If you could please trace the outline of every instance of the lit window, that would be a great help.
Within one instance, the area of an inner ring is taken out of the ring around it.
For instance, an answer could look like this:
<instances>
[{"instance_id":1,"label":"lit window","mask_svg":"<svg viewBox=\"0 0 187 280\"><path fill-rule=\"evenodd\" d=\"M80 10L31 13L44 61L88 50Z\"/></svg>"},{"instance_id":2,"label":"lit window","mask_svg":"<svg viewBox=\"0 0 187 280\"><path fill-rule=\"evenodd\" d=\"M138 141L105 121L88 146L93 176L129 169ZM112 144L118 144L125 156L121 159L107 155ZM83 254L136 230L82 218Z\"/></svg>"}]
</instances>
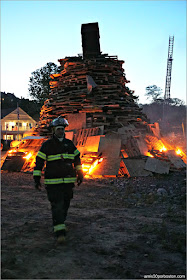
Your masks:
<instances>
[{"instance_id":1,"label":"lit window","mask_svg":"<svg viewBox=\"0 0 187 280\"><path fill-rule=\"evenodd\" d=\"M15 126L15 122L9 122L9 125L12 126L10 127Z\"/></svg>"}]
</instances>

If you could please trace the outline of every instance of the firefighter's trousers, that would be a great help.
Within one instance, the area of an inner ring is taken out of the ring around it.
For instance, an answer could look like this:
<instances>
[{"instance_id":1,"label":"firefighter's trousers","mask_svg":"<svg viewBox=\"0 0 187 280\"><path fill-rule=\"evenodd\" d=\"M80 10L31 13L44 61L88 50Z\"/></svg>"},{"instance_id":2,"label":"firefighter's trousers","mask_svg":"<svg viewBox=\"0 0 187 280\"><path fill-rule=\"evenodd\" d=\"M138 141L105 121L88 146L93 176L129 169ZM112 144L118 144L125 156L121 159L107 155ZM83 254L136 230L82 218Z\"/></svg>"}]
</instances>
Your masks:
<instances>
[{"instance_id":1,"label":"firefighter's trousers","mask_svg":"<svg viewBox=\"0 0 187 280\"><path fill-rule=\"evenodd\" d=\"M46 187L48 199L50 201L51 205L52 216L54 231L57 236L58 236L65 232L65 227L64 222L65 222L68 211L70 205L70 201L73 197L73 190L74 184L70 183L72 184L67 184L47 185Z\"/></svg>"}]
</instances>

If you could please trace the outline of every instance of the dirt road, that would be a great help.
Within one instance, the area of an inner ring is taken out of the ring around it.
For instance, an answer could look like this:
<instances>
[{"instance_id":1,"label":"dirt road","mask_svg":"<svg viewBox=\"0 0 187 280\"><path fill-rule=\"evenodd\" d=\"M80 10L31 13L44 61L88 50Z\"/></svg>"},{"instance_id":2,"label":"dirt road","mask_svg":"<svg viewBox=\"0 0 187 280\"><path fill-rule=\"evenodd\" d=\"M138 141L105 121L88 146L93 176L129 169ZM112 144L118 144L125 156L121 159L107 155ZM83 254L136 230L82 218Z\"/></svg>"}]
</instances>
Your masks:
<instances>
[{"instance_id":1,"label":"dirt road","mask_svg":"<svg viewBox=\"0 0 187 280\"><path fill-rule=\"evenodd\" d=\"M140 279L149 274L185 275L185 219L186 215L185 208L186 201L185 196L186 190L185 171L164 176L143 177L126 179L126 178L107 179L85 180L81 186L75 188L67 220L67 225L69 229L66 245L57 245L52 230L52 222L49 202L47 201L45 189L39 192L34 189L32 175L21 173L1 173L2 187L2 274L1 279Z\"/></svg>"}]
</instances>

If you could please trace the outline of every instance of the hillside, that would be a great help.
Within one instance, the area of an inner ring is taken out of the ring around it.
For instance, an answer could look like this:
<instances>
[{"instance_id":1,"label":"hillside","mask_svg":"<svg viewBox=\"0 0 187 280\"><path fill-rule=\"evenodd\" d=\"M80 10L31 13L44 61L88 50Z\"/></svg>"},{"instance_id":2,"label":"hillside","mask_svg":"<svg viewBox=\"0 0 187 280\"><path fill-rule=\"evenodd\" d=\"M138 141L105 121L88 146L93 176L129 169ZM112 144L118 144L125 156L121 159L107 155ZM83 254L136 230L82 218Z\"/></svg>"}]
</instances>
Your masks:
<instances>
[{"instance_id":1,"label":"hillside","mask_svg":"<svg viewBox=\"0 0 187 280\"><path fill-rule=\"evenodd\" d=\"M21 108L34 119L38 122L39 118L41 106L37 101L28 99L22 98L21 99L17 97L12 93L9 93L1 92L1 109L6 109L13 108L13 109L17 108L17 105Z\"/></svg>"}]
</instances>

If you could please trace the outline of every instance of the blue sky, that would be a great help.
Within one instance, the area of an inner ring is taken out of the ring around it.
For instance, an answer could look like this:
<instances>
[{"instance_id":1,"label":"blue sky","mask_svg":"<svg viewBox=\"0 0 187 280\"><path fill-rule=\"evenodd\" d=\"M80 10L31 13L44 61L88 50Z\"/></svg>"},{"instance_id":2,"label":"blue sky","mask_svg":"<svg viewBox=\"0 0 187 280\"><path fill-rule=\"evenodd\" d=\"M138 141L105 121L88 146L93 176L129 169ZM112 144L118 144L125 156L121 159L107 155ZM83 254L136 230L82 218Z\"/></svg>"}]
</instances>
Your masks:
<instances>
[{"instance_id":1,"label":"blue sky","mask_svg":"<svg viewBox=\"0 0 187 280\"><path fill-rule=\"evenodd\" d=\"M76 56L82 52L81 35L81 23L99 22L101 51L110 55L117 55L119 60L124 60L123 68L125 69L126 77L131 82L127 84L130 89L135 91L135 95L139 96L140 102L145 103L147 102L144 95L146 86L152 85L156 85L162 89L164 94L165 85L169 36L174 36L174 43L171 86L171 98L180 98L186 102L186 1L180 1L175 1L1 1L1 91L14 93L18 97L30 98L28 92L28 88L29 78L32 72L42 67L48 62L53 62L59 66L58 60L67 56Z\"/></svg>"}]
</instances>

